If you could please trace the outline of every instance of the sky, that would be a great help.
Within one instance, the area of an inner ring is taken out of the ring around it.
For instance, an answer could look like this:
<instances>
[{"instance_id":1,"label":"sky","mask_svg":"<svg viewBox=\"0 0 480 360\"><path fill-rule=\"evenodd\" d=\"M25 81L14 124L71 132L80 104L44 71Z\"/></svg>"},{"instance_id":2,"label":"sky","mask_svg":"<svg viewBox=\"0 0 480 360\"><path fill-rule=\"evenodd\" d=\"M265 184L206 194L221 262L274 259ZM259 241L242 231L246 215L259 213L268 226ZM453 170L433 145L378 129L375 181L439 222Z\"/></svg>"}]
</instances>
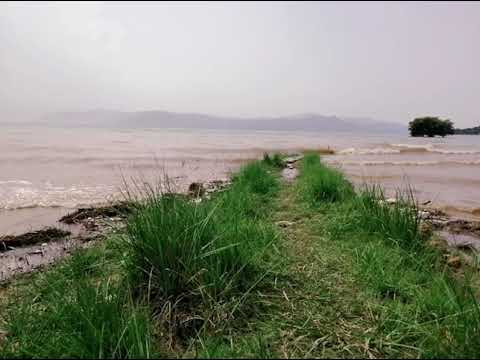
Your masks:
<instances>
[{"instance_id":1,"label":"sky","mask_svg":"<svg viewBox=\"0 0 480 360\"><path fill-rule=\"evenodd\" d=\"M406 123L416 116L429 115L452 119L458 127L480 125L480 3L436 2L420 3L324 3L273 3L269 2L231 3L43 3L1 2L0 10L0 119L12 121L50 111L77 111L103 108L127 111L156 109L178 112L193 112L230 116L281 116L302 113L345 116L368 117L391 122Z\"/></svg>"}]
</instances>

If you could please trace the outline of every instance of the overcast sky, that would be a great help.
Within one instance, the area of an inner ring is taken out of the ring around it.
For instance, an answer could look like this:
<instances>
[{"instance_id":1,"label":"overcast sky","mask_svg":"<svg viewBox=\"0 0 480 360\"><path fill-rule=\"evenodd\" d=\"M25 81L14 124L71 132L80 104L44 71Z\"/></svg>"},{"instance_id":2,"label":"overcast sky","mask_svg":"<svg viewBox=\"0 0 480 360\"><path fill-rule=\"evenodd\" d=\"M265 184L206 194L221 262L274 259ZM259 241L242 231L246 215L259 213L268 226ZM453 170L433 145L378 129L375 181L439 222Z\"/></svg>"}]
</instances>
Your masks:
<instances>
[{"instance_id":1,"label":"overcast sky","mask_svg":"<svg viewBox=\"0 0 480 360\"><path fill-rule=\"evenodd\" d=\"M416 116L429 114L452 118L458 126L478 125L480 121L480 3L174 3L4 3L0 4L0 116L15 119L14 113L104 108L123 110L162 110L242 116L260 115L265 116L312 112L328 115L371 117L383 120L406 123Z\"/></svg>"}]
</instances>

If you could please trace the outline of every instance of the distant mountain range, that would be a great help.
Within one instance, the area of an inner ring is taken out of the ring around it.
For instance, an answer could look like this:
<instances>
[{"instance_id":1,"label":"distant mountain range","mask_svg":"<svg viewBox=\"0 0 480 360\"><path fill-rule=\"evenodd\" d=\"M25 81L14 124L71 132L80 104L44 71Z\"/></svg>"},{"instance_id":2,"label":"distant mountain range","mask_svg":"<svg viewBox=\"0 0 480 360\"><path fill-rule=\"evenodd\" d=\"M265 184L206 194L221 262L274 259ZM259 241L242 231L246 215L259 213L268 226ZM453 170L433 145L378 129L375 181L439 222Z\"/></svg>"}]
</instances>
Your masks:
<instances>
[{"instance_id":1,"label":"distant mountain range","mask_svg":"<svg viewBox=\"0 0 480 360\"><path fill-rule=\"evenodd\" d=\"M393 133L406 132L406 127L399 124L378 121L367 118L359 118L328 116L313 114L303 114L290 116L272 117L254 117L248 118L215 116L195 113L181 113L162 111L146 111L126 112L106 110L93 110L91 111L50 113L42 119L42 123L49 125L72 127L81 126L95 127L146 128L179 128L202 129L239 130L274 130L293 131L297 130L304 131L344 131L378 133Z\"/></svg>"}]
</instances>

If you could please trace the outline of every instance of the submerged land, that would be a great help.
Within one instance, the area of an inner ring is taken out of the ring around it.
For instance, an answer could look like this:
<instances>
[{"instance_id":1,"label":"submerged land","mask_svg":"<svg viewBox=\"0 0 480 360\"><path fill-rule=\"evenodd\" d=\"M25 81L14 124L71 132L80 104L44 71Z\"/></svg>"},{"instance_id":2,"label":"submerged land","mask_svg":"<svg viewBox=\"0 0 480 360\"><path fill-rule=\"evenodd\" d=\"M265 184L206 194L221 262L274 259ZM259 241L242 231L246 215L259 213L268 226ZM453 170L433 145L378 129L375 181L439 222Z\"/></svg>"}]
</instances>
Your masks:
<instances>
[{"instance_id":1,"label":"submerged land","mask_svg":"<svg viewBox=\"0 0 480 360\"><path fill-rule=\"evenodd\" d=\"M316 152L290 158L276 153L246 164L227 182L191 185L188 194L176 194L164 187L148 186L141 188L141 196L131 195L128 201L114 207L81 209L62 220L82 227L83 232L72 235L79 244L67 248L70 255L27 274L13 273L3 281L0 293L0 357L71 358L119 358L184 357L213 358L236 357L248 358L333 357L471 358L480 356L480 314L477 251L471 246L451 247L440 231L476 236L480 228L478 223L450 219L436 209L420 208L410 191L387 199L378 185L355 189L341 172L324 164ZM14 250L8 248L16 238L3 239L4 255ZM35 246L46 248L57 241L55 237ZM34 236L30 234L26 238L29 247ZM49 230L48 235L59 235Z\"/></svg>"}]
</instances>

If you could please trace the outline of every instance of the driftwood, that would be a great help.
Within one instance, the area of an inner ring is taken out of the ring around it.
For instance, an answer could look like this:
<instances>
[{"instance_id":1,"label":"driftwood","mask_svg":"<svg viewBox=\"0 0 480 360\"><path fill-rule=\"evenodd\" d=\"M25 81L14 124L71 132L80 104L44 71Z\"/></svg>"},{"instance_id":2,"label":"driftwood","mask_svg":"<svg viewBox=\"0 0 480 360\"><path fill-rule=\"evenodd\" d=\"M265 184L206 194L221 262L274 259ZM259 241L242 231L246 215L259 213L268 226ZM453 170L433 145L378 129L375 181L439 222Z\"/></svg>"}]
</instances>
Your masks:
<instances>
[{"instance_id":1,"label":"driftwood","mask_svg":"<svg viewBox=\"0 0 480 360\"><path fill-rule=\"evenodd\" d=\"M47 228L31 232L29 232L19 235L9 235L0 237L0 252L6 251L13 247L22 247L39 243L48 243L49 241L63 238L71 234L71 232L60 229L52 227L47 227Z\"/></svg>"}]
</instances>

